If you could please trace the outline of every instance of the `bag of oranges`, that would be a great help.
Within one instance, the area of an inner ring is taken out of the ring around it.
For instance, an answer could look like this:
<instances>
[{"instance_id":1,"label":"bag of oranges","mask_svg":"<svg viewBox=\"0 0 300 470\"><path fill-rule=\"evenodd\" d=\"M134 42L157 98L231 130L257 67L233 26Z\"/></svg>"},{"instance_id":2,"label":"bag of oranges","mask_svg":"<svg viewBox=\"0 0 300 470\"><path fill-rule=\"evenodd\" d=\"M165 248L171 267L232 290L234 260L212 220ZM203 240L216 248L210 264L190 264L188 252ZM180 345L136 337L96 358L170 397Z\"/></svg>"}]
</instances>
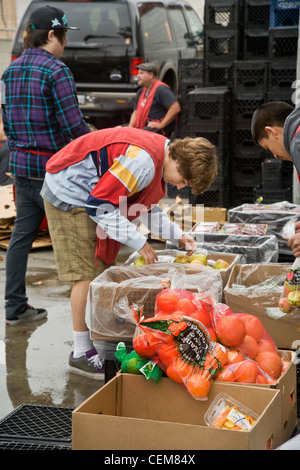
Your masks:
<instances>
[{"instance_id":1,"label":"bag of oranges","mask_svg":"<svg viewBox=\"0 0 300 470\"><path fill-rule=\"evenodd\" d=\"M216 341L215 335L212 327L210 315L211 302L206 294L193 293L178 289L166 289L156 296L155 315L151 318L140 320L133 341L134 350L142 357L150 358L157 363L170 379L185 386L189 393L197 400L206 400L214 377L223 368L227 361L227 352L225 347ZM214 335L213 340L210 334Z\"/></svg>"},{"instance_id":2,"label":"bag of oranges","mask_svg":"<svg viewBox=\"0 0 300 470\"><path fill-rule=\"evenodd\" d=\"M251 383L272 383L280 377L284 366L282 358L279 356L276 344L272 339L259 319L253 315L244 313L233 313L227 305L223 304L215 304L212 316L212 322L218 341L228 348L227 355L228 361L224 369L218 376L218 380L233 381Z\"/></svg>"}]
</instances>

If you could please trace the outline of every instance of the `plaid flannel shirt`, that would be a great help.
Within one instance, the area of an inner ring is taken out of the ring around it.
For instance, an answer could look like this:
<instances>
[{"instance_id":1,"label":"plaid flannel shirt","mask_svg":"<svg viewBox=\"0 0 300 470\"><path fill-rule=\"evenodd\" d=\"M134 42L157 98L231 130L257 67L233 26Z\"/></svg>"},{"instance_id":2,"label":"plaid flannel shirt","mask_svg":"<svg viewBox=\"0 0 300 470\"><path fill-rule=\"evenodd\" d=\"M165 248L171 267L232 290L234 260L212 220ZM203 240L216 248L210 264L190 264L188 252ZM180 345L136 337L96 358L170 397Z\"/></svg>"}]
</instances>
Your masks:
<instances>
[{"instance_id":1,"label":"plaid flannel shirt","mask_svg":"<svg viewBox=\"0 0 300 470\"><path fill-rule=\"evenodd\" d=\"M86 123L79 108L73 76L68 67L60 60L46 50L39 48L28 48L3 72L2 79L5 85L5 102L2 107L4 127L11 153L10 158L10 172L21 177L43 179L45 175L45 166L49 158L72 140L91 131Z\"/></svg>"}]
</instances>

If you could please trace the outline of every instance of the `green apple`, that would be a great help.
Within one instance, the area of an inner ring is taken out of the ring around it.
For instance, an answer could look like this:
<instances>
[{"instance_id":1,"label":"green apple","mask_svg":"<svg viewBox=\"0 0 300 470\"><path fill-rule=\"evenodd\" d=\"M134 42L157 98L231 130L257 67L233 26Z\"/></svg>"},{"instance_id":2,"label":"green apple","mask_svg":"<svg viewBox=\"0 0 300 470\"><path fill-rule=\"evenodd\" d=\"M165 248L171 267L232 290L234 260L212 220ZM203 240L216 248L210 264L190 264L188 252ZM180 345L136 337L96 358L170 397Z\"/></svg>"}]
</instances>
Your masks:
<instances>
[{"instance_id":1,"label":"green apple","mask_svg":"<svg viewBox=\"0 0 300 470\"><path fill-rule=\"evenodd\" d=\"M190 262L196 261L196 260L201 262L203 265L207 265L207 256L205 254L199 253L194 253L190 258Z\"/></svg>"},{"instance_id":2,"label":"green apple","mask_svg":"<svg viewBox=\"0 0 300 470\"><path fill-rule=\"evenodd\" d=\"M218 260L217 260L214 266L214 269L219 269L217 270L229 268L230 264L224 260L220 259Z\"/></svg>"},{"instance_id":3,"label":"green apple","mask_svg":"<svg viewBox=\"0 0 300 470\"><path fill-rule=\"evenodd\" d=\"M134 266L139 266L137 267L144 266L146 264L145 260L143 256L139 256L134 263Z\"/></svg>"},{"instance_id":4,"label":"green apple","mask_svg":"<svg viewBox=\"0 0 300 470\"><path fill-rule=\"evenodd\" d=\"M300 291L291 291L288 295L287 299L290 304L295 307L300 307Z\"/></svg>"},{"instance_id":5,"label":"green apple","mask_svg":"<svg viewBox=\"0 0 300 470\"><path fill-rule=\"evenodd\" d=\"M179 256L178 254L174 260L174 262L178 263L185 264L190 262L190 258L187 256L183 254L179 254Z\"/></svg>"},{"instance_id":6,"label":"green apple","mask_svg":"<svg viewBox=\"0 0 300 470\"><path fill-rule=\"evenodd\" d=\"M139 374L139 368L138 366L140 362L140 358L131 358L127 363L127 372L133 374Z\"/></svg>"}]
</instances>

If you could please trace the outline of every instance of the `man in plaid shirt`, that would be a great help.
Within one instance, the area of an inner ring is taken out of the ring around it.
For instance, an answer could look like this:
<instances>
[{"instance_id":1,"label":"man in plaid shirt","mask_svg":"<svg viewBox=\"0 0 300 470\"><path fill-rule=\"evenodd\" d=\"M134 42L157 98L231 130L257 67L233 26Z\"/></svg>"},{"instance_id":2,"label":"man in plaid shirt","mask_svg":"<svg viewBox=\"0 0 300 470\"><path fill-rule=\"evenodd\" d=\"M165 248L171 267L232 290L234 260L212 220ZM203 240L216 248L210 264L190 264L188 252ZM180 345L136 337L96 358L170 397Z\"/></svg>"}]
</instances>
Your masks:
<instances>
[{"instance_id":1,"label":"man in plaid shirt","mask_svg":"<svg viewBox=\"0 0 300 470\"><path fill-rule=\"evenodd\" d=\"M45 174L45 167L49 158L73 139L90 132L90 128L85 121L78 105L75 83L72 74L66 65L60 60L66 43L66 30L69 29L65 14L61 9L47 6L36 9L27 23L24 39L24 52L4 72L2 78L5 89L4 102L2 107L4 128L10 150L10 172L14 175L15 183L16 219L6 258L6 284L5 293L6 323L13 325L21 322L44 318L47 314L45 309L31 307L27 302L25 277L29 252L45 214L43 200L40 194Z\"/></svg>"}]
</instances>

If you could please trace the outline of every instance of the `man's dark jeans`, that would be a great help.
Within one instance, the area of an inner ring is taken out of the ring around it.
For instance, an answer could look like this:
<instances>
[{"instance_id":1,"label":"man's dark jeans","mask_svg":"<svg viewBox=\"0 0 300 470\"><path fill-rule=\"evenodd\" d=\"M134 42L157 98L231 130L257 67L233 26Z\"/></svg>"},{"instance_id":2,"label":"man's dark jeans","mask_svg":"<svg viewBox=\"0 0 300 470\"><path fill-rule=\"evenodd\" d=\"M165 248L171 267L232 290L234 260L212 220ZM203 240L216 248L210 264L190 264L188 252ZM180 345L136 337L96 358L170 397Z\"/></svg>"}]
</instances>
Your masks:
<instances>
[{"instance_id":1,"label":"man's dark jeans","mask_svg":"<svg viewBox=\"0 0 300 470\"><path fill-rule=\"evenodd\" d=\"M16 217L6 257L6 275L5 300L6 318L12 319L17 312L22 312L26 307L28 299L26 293L26 276L28 257L29 252L36 237L45 213L43 199L40 195L40 192L43 184L43 180L37 180L15 177L15 187L16 195L15 199L16 207Z\"/></svg>"}]
</instances>

